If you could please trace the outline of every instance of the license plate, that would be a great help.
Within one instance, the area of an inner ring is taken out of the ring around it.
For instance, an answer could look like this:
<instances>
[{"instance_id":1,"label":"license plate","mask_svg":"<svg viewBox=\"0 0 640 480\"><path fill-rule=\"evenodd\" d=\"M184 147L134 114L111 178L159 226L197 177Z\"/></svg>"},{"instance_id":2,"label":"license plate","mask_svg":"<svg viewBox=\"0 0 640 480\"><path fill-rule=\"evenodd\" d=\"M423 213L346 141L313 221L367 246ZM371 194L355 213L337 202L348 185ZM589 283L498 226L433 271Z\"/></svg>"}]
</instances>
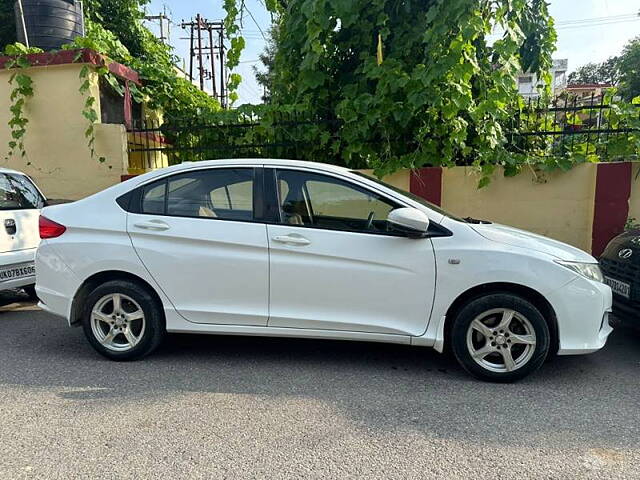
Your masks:
<instances>
[{"instance_id":1,"label":"license plate","mask_svg":"<svg viewBox=\"0 0 640 480\"><path fill-rule=\"evenodd\" d=\"M30 262L26 263L0 268L0 282L8 281L27 277L35 275L35 267L34 262Z\"/></svg>"},{"instance_id":2,"label":"license plate","mask_svg":"<svg viewBox=\"0 0 640 480\"><path fill-rule=\"evenodd\" d=\"M613 292L622 296L629 299L630 293L630 286L629 284L613 278L609 277L605 277L605 283L610 286Z\"/></svg>"}]
</instances>

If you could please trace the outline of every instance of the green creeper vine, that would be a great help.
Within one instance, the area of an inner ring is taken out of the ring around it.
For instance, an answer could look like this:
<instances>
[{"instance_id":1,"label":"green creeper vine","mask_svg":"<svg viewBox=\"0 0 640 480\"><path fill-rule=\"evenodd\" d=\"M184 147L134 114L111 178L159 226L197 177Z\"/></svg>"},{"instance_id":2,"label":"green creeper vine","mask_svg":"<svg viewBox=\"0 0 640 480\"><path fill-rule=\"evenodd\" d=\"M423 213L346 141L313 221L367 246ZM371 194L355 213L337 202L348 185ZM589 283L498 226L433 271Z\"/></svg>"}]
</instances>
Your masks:
<instances>
[{"instance_id":1,"label":"green creeper vine","mask_svg":"<svg viewBox=\"0 0 640 480\"><path fill-rule=\"evenodd\" d=\"M8 144L9 150L4 160L6 160L13 156L17 149L20 153L20 157L25 157L26 153L24 145L24 139L29 121L24 114L24 109L28 99L33 96L34 91L32 78L24 71L31 66L27 56L28 54L41 52L41 50L33 48L30 49L19 43L6 46L4 53L12 57L7 63L5 69L17 69L9 78L9 83L12 88L10 95L11 104L10 109L11 115L8 124L11 129L11 139Z\"/></svg>"},{"instance_id":2,"label":"green creeper vine","mask_svg":"<svg viewBox=\"0 0 640 480\"><path fill-rule=\"evenodd\" d=\"M79 75L81 82L79 92L86 98L82 112L82 116L90 123L85 132L91 154L91 158L95 158L95 125L98 121L98 114L95 107L97 100L91 93L91 85L89 76L91 69L87 64L81 68ZM113 90L122 97L124 96L124 89L119 83L116 77L109 70L107 66L103 65L95 69L95 73L109 84ZM131 89L133 97L140 101L142 96L137 87L133 86ZM107 161L105 157L101 156L97 158L100 163ZM105 63L110 61L107 57Z\"/></svg>"},{"instance_id":3,"label":"green creeper vine","mask_svg":"<svg viewBox=\"0 0 640 480\"><path fill-rule=\"evenodd\" d=\"M98 120L98 114L95 107L97 99L91 94L90 89L91 85L90 76L91 69L88 65L84 65L81 69L79 75L81 81L81 85L78 91L86 98L82 112L82 116L89 122L89 124L84 134L88 141L88 145L91 154L91 158L95 158L95 124ZM97 74L101 76L108 74L108 68L104 66L101 66L96 69ZM102 164L106 161L105 157L100 156L98 159Z\"/></svg>"}]
</instances>

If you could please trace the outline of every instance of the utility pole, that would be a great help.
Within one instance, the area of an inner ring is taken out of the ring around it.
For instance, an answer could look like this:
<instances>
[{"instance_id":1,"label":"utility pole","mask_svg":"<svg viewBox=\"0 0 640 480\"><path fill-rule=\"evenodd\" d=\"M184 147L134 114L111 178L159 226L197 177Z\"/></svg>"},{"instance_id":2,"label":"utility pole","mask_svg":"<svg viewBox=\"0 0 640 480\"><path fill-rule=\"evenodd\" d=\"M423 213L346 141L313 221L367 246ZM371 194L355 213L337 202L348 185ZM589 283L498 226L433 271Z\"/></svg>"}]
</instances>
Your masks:
<instances>
[{"instance_id":1,"label":"utility pole","mask_svg":"<svg viewBox=\"0 0 640 480\"><path fill-rule=\"evenodd\" d=\"M225 82L226 82L224 58L224 44L223 40L224 36L224 26L222 23L219 32L219 49L220 71L220 102L222 107L226 109L226 101Z\"/></svg>"},{"instance_id":2,"label":"utility pole","mask_svg":"<svg viewBox=\"0 0 640 480\"><path fill-rule=\"evenodd\" d=\"M225 90L226 79L225 68L224 25L222 21L211 22L197 14L195 18L188 22L183 21L180 25L182 29L189 29L190 33L189 38L190 42L189 79L194 83L194 59L197 63L198 77L198 84L201 90L205 91L205 81L211 80L211 90L214 97L219 99L221 106L226 107L227 101ZM220 63L220 72L219 79L216 78L215 65L216 55ZM205 58L210 61L210 71L205 66Z\"/></svg>"},{"instance_id":3,"label":"utility pole","mask_svg":"<svg viewBox=\"0 0 640 480\"><path fill-rule=\"evenodd\" d=\"M200 14L197 14L196 19L197 28L198 48L198 56L197 54L199 65L199 73L200 89L204 91L204 73L202 49L202 30L201 28L202 24L202 20Z\"/></svg>"},{"instance_id":4,"label":"utility pole","mask_svg":"<svg viewBox=\"0 0 640 480\"><path fill-rule=\"evenodd\" d=\"M189 72L189 78L192 83L194 78L193 75L193 66L194 44L194 30L192 25L191 24L190 35L190 51Z\"/></svg>"},{"instance_id":5,"label":"utility pole","mask_svg":"<svg viewBox=\"0 0 640 480\"><path fill-rule=\"evenodd\" d=\"M213 29L208 29L209 37L209 53L211 65L212 92L214 97L217 97L216 85L215 72L215 57L214 50L213 33Z\"/></svg>"},{"instance_id":6,"label":"utility pole","mask_svg":"<svg viewBox=\"0 0 640 480\"><path fill-rule=\"evenodd\" d=\"M170 28L171 22L170 18L166 15L166 6L163 10L163 13L156 15L149 15L144 17L145 20L153 21L157 20L159 21L160 35L159 40L166 44L170 44ZM164 27L166 21L166 37Z\"/></svg>"}]
</instances>

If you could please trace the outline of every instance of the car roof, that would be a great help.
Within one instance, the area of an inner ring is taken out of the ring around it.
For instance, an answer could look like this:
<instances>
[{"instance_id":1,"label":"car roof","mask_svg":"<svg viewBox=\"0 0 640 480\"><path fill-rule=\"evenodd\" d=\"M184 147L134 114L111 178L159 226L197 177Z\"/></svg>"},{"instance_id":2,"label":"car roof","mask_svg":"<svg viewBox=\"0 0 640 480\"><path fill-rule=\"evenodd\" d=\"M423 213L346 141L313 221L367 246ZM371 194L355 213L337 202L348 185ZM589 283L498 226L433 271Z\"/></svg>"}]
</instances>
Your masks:
<instances>
[{"instance_id":1,"label":"car roof","mask_svg":"<svg viewBox=\"0 0 640 480\"><path fill-rule=\"evenodd\" d=\"M345 174L349 174L353 171L347 168L323 163L297 160L277 159L253 158L243 158L239 159L224 159L208 160L193 162L184 162L179 164L150 171L130 179L134 181L129 184L141 184L156 178L183 171L194 169L200 169L217 166L230 166L239 165L243 166L292 167L305 167L330 172Z\"/></svg>"},{"instance_id":2,"label":"car roof","mask_svg":"<svg viewBox=\"0 0 640 480\"><path fill-rule=\"evenodd\" d=\"M168 168L178 170L182 169L199 168L220 165L231 165L280 166L313 167L328 171L343 172L351 171L347 168L325 163L305 161L299 160L281 159L251 158L239 158L237 159L221 159L192 162L185 162ZM159 169L162 171L167 169Z\"/></svg>"},{"instance_id":3,"label":"car roof","mask_svg":"<svg viewBox=\"0 0 640 480\"><path fill-rule=\"evenodd\" d=\"M20 171L8 168L0 167L0 173L9 173L13 174L26 175L25 173Z\"/></svg>"}]
</instances>

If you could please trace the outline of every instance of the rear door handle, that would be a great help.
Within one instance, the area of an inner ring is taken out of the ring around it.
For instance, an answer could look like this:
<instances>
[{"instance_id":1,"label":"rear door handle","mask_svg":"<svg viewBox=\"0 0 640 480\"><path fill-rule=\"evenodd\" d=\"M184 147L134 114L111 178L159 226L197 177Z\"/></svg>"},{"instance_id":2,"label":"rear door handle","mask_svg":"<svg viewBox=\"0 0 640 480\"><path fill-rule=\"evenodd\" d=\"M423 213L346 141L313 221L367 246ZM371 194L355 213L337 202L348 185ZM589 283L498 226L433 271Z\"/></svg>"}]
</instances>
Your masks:
<instances>
[{"instance_id":1,"label":"rear door handle","mask_svg":"<svg viewBox=\"0 0 640 480\"><path fill-rule=\"evenodd\" d=\"M14 219L6 219L5 221L4 219L4 224L6 232L10 235L15 235L17 230L17 228L16 223Z\"/></svg>"},{"instance_id":2,"label":"rear door handle","mask_svg":"<svg viewBox=\"0 0 640 480\"><path fill-rule=\"evenodd\" d=\"M164 231L169 229L170 227L168 224L161 220L151 220L139 222L134 224L135 227L146 230L157 231Z\"/></svg>"},{"instance_id":3,"label":"rear door handle","mask_svg":"<svg viewBox=\"0 0 640 480\"><path fill-rule=\"evenodd\" d=\"M301 236L297 235L287 235L283 236L276 236L271 239L276 242L288 244L301 246L305 246L311 244L311 241Z\"/></svg>"}]
</instances>

